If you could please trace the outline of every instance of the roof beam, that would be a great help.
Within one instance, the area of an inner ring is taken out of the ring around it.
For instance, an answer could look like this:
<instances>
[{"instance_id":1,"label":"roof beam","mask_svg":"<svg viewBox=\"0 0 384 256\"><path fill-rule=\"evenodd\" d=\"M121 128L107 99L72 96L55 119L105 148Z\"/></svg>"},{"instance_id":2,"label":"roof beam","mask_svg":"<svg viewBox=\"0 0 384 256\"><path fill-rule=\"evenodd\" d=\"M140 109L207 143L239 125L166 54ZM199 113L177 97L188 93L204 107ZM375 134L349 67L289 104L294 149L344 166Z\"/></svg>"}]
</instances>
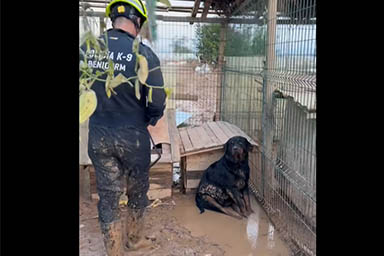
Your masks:
<instances>
[{"instance_id":1,"label":"roof beam","mask_svg":"<svg viewBox=\"0 0 384 256\"><path fill-rule=\"evenodd\" d=\"M204 7L203 12L201 17L204 18L208 17L207 16L208 11L212 3L212 0L205 0L204 3Z\"/></svg>"},{"instance_id":2,"label":"roof beam","mask_svg":"<svg viewBox=\"0 0 384 256\"><path fill-rule=\"evenodd\" d=\"M204 18L188 17L172 16L156 15L156 19L158 20L174 22L190 22L195 23L193 22L212 23L219 23L226 22L234 24L248 24L263 25L263 20L259 19L257 20L253 19L235 18ZM316 19L306 20L301 20L281 19L277 19L277 24L287 24L285 25L291 24L298 25L300 24L305 25L316 24ZM86 16L93 17L100 17L105 18L105 12L85 12Z\"/></svg>"},{"instance_id":3,"label":"roof beam","mask_svg":"<svg viewBox=\"0 0 384 256\"><path fill-rule=\"evenodd\" d=\"M200 0L195 0L195 2L192 12L191 16L192 18L196 17L196 15L200 5ZM193 22L190 22L190 24L193 24Z\"/></svg>"}]
</instances>

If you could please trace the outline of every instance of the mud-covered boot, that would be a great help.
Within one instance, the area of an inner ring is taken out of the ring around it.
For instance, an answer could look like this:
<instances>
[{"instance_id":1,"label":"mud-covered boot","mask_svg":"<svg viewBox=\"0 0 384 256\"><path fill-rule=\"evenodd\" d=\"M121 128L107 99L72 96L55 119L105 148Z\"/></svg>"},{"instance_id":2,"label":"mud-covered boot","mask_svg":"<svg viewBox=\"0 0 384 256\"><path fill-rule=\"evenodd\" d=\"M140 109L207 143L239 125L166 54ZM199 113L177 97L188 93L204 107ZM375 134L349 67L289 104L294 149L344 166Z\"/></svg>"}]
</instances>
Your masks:
<instances>
[{"instance_id":1,"label":"mud-covered boot","mask_svg":"<svg viewBox=\"0 0 384 256\"><path fill-rule=\"evenodd\" d=\"M107 256L123 256L123 237L122 222L120 221L116 221L114 222L109 224L101 223L101 227L103 235L104 244L106 249Z\"/></svg>"},{"instance_id":2,"label":"mud-covered boot","mask_svg":"<svg viewBox=\"0 0 384 256\"><path fill-rule=\"evenodd\" d=\"M126 239L125 246L126 251L135 251L153 249L154 245L151 240L146 239L144 236L144 225L145 219L144 210L139 210L128 208L127 213L125 226L126 234L125 241Z\"/></svg>"}]
</instances>

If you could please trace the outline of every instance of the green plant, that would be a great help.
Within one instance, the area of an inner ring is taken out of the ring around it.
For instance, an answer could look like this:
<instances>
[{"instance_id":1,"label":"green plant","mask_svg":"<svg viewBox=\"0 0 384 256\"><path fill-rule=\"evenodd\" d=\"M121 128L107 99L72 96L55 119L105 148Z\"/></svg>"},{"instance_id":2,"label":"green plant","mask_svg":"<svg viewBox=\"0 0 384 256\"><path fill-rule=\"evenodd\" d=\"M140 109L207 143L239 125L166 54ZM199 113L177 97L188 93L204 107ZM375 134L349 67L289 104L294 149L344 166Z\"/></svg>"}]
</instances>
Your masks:
<instances>
[{"instance_id":1,"label":"green plant","mask_svg":"<svg viewBox=\"0 0 384 256\"><path fill-rule=\"evenodd\" d=\"M173 52L176 53L192 53L192 52L185 44L186 39L185 38L181 38L176 40L172 43Z\"/></svg>"},{"instance_id":2,"label":"green plant","mask_svg":"<svg viewBox=\"0 0 384 256\"><path fill-rule=\"evenodd\" d=\"M236 29L232 27L228 27L227 36L224 54L226 56L248 56L263 55L265 52L265 34L263 28L251 31L250 29ZM196 32L198 43L197 48L198 54L203 60L209 63L217 63L218 59L221 24L212 24L210 25L197 26Z\"/></svg>"}]
</instances>

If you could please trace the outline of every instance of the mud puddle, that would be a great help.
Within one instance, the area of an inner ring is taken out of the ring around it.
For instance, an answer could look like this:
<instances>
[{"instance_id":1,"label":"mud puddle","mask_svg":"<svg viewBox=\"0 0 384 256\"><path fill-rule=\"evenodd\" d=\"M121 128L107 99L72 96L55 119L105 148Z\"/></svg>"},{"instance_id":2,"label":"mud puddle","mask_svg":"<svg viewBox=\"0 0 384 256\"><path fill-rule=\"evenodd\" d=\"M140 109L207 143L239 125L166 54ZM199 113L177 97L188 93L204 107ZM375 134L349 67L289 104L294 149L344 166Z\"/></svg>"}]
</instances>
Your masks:
<instances>
[{"instance_id":1,"label":"mud puddle","mask_svg":"<svg viewBox=\"0 0 384 256\"><path fill-rule=\"evenodd\" d=\"M193 236L203 236L216 243L225 250L225 256L262 256L266 255L275 256L290 256L288 247L279 238L271 223L269 221L265 213L253 197L251 203L254 213L247 219L238 220L229 216L206 210L202 215L195 205L193 194L177 194L172 198L177 204L172 213L181 224L190 231Z\"/></svg>"}]
</instances>

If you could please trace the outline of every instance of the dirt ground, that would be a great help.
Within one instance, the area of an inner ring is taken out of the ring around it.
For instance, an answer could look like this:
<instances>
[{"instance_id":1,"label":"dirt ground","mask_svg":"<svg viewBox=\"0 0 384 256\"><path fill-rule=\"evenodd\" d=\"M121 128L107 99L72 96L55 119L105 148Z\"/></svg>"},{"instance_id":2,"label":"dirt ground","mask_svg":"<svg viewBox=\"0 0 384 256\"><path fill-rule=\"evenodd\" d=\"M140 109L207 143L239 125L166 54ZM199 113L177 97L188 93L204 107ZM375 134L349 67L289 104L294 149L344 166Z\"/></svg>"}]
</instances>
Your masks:
<instances>
[{"instance_id":1,"label":"dirt ground","mask_svg":"<svg viewBox=\"0 0 384 256\"><path fill-rule=\"evenodd\" d=\"M145 227L145 235L153 241L154 249L143 252L127 253L125 255L134 256L245 256L288 256L292 255L286 244L281 240L280 236L268 219L266 215L253 197L250 204L255 213L246 219L238 220L223 214L210 211L200 214L194 202L194 195L175 192L172 198L162 200L161 204L155 207L149 207L147 211L148 217ZM96 199L91 202L80 202L80 256L104 256L104 247L97 218Z\"/></svg>"},{"instance_id":2,"label":"dirt ground","mask_svg":"<svg viewBox=\"0 0 384 256\"><path fill-rule=\"evenodd\" d=\"M166 199L161 201L163 204L153 208L148 208L147 212L148 216L147 222L145 226L145 235L153 240L155 249L140 253L126 253L126 255L147 256L147 255L160 256L215 256L224 255L224 250L217 244L204 237L193 236L189 230L182 226L172 214L175 207L175 201L172 199ZM80 256L104 256L104 247L97 217L97 209L96 207L97 201L87 202L80 200Z\"/></svg>"},{"instance_id":3,"label":"dirt ground","mask_svg":"<svg viewBox=\"0 0 384 256\"><path fill-rule=\"evenodd\" d=\"M195 70L203 65L196 63L179 63L177 64L166 64L162 67L165 79L166 85L174 89L174 93L173 97L179 97L176 95L184 95L184 99L173 100L174 102L170 103L176 110L186 112L193 115L189 119L185 121L185 124L194 125L202 124L202 123L213 120L216 109L216 101L218 85L220 84L220 78L218 70L211 67L209 72L200 72Z\"/></svg>"}]
</instances>

